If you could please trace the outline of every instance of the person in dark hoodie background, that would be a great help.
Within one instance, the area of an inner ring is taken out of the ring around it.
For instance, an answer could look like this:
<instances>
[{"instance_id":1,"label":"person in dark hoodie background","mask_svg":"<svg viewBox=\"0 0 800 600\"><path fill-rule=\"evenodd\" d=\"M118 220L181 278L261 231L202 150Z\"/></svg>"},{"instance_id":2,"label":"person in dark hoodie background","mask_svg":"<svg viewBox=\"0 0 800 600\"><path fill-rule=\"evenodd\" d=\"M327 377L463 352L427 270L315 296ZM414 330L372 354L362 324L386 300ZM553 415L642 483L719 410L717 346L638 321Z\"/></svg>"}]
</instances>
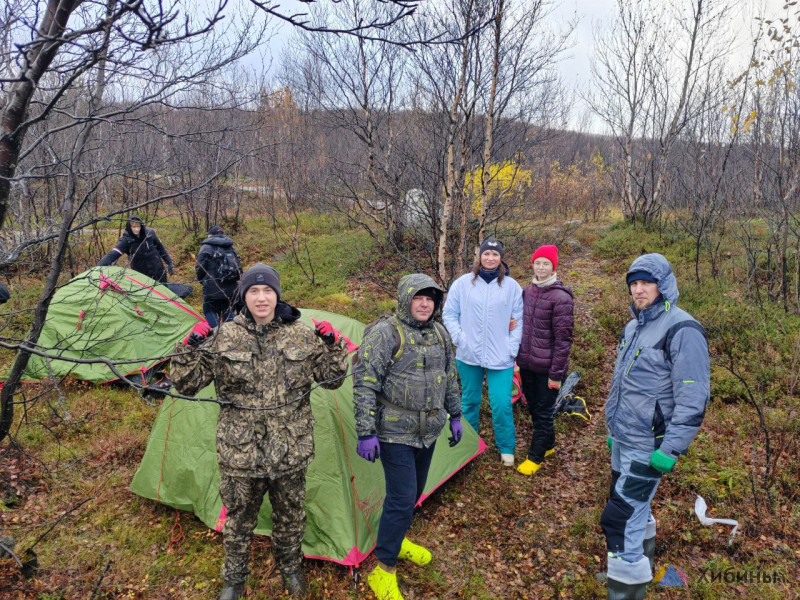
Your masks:
<instances>
[{"instance_id":1,"label":"person in dark hoodie background","mask_svg":"<svg viewBox=\"0 0 800 600\"><path fill-rule=\"evenodd\" d=\"M220 322L232 321L233 315L232 304L242 272L240 260L233 246L233 240L224 234L223 227L214 224L208 231L208 237L202 243L197 256L195 268L197 279L203 283L203 312L210 326L215 328Z\"/></svg>"},{"instance_id":2,"label":"person in dark hoodie background","mask_svg":"<svg viewBox=\"0 0 800 600\"><path fill-rule=\"evenodd\" d=\"M308 593L302 567L302 543L306 518L304 507L306 470L314 456L313 417L309 396L313 383L330 390L340 387L347 373L347 343L325 320L316 324L316 331L299 321L300 311L282 300L279 274L272 267L259 263L248 269L242 276L235 304L238 313L232 321L222 323L213 333L205 321L198 322L182 342L177 342L171 364L171 375L175 388L182 394L193 395L213 381L224 404L220 407L216 435L217 456L220 470L220 492L227 514L222 532L225 559L222 570L223 586L219 600L237 600L242 597L249 570L250 550L260 508L267 493L272 507L272 553L286 589L294 597Z\"/></svg>"},{"instance_id":3,"label":"person in dark hoodie background","mask_svg":"<svg viewBox=\"0 0 800 600\"><path fill-rule=\"evenodd\" d=\"M533 434L527 459L516 468L523 475L530 476L537 472L545 457L555 452L555 436L553 418L554 405L563 379L566 373L573 336L574 314L573 293L557 278L558 250L555 245L543 245L536 249L531 258L534 274L532 281L523 291L523 310L522 339L517 360L520 369L523 391L533 423Z\"/></svg>"},{"instance_id":4,"label":"person in dark hoodie background","mask_svg":"<svg viewBox=\"0 0 800 600\"><path fill-rule=\"evenodd\" d=\"M124 254L129 255L129 264L131 268L143 274L160 283L165 283L167 279L167 272L172 276L174 267L171 257L157 235L154 229L146 227L140 217L136 215L131 215L126 222L125 230L115 247L98 262L98 266L107 266L112 265ZM165 262L168 269L163 268Z\"/></svg>"}]
</instances>

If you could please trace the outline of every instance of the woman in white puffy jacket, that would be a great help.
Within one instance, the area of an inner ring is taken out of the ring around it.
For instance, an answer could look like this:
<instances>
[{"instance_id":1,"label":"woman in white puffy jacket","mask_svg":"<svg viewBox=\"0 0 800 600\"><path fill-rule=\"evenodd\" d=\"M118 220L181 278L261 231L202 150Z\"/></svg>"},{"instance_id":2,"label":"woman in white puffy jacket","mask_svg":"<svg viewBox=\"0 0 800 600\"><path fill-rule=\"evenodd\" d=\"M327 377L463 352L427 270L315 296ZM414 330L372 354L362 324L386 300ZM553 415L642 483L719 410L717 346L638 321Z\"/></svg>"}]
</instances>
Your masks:
<instances>
[{"instance_id":1,"label":"woman in white puffy jacket","mask_svg":"<svg viewBox=\"0 0 800 600\"><path fill-rule=\"evenodd\" d=\"M450 287L443 311L443 320L456 346L456 359L462 387L462 413L473 428L478 431L484 375L487 381L496 444L504 466L514 466L514 455L516 440L511 399L514 364L521 340L522 326L513 326L521 322L523 307L521 286L507 274L507 267L502 261L504 246L499 240L490 237L481 242L480 259L471 272L460 277Z\"/></svg>"}]
</instances>

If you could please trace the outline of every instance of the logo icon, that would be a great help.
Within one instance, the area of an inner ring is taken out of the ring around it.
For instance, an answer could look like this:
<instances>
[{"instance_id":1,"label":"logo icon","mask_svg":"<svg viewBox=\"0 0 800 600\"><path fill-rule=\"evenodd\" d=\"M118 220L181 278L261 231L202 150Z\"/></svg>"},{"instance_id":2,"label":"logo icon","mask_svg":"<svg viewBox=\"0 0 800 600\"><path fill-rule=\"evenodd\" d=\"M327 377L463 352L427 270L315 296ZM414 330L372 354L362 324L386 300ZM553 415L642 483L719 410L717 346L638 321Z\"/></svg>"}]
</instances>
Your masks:
<instances>
[{"instance_id":1,"label":"logo icon","mask_svg":"<svg viewBox=\"0 0 800 600\"><path fill-rule=\"evenodd\" d=\"M668 567L660 567L654 578L653 582L665 587L683 587L688 584L688 577L683 570L670 564Z\"/></svg>"}]
</instances>

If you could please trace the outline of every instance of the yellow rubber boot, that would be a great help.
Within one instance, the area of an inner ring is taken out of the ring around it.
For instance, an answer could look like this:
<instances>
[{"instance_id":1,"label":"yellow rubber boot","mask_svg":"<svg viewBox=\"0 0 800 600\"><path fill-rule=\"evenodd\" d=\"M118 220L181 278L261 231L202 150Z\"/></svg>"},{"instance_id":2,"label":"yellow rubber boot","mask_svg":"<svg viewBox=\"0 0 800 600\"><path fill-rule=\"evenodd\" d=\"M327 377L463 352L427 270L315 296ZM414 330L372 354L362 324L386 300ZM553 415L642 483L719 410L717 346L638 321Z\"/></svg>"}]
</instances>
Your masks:
<instances>
[{"instance_id":1,"label":"yellow rubber boot","mask_svg":"<svg viewBox=\"0 0 800 600\"><path fill-rule=\"evenodd\" d=\"M551 448L545 452L545 458L547 457L555 454L555 448Z\"/></svg>"},{"instance_id":2,"label":"yellow rubber boot","mask_svg":"<svg viewBox=\"0 0 800 600\"><path fill-rule=\"evenodd\" d=\"M540 463L536 463L530 460L531 459L527 459L517 467L517 471L524 475L529 476L533 475L540 469L541 465Z\"/></svg>"},{"instance_id":3,"label":"yellow rubber boot","mask_svg":"<svg viewBox=\"0 0 800 600\"><path fill-rule=\"evenodd\" d=\"M431 552L427 549L408 540L409 539L404 537L398 557L399 558L408 560L418 565L425 565L431 562L432 558Z\"/></svg>"},{"instance_id":4,"label":"yellow rubber boot","mask_svg":"<svg viewBox=\"0 0 800 600\"><path fill-rule=\"evenodd\" d=\"M368 584L370 588L375 594L378 600L404 600L400 592L398 586L395 572L390 573L382 569L379 564L367 577Z\"/></svg>"}]
</instances>

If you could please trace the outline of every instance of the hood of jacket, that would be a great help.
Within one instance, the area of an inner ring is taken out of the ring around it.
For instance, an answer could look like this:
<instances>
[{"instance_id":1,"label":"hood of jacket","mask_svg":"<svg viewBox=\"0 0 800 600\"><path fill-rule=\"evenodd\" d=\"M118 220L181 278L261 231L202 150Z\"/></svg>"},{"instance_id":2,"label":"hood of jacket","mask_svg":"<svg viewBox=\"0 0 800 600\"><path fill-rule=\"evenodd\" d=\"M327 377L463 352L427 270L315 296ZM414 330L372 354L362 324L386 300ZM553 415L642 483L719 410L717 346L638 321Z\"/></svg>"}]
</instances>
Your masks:
<instances>
[{"instance_id":1,"label":"hood of jacket","mask_svg":"<svg viewBox=\"0 0 800 600\"><path fill-rule=\"evenodd\" d=\"M645 271L651 275L656 279L658 289L664 299L672 305L676 305L679 297L677 282L669 262L664 256L658 253L651 253L640 256L634 260L626 274L626 281L628 274L639 271Z\"/></svg>"},{"instance_id":2,"label":"hood of jacket","mask_svg":"<svg viewBox=\"0 0 800 600\"><path fill-rule=\"evenodd\" d=\"M138 215L131 215L126 222L125 229L126 234L135 240L139 241L143 241L145 238L147 233L147 229L142 220ZM138 235L134 234L131 227L131 221L138 221L141 225L140 231Z\"/></svg>"},{"instance_id":3,"label":"hood of jacket","mask_svg":"<svg viewBox=\"0 0 800 600\"><path fill-rule=\"evenodd\" d=\"M436 312L441 306L444 293L442 289L430 276L419 273L403 276L398 285L398 298L397 317L407 325L418 328L426 327L430 325ZM414 296L421 291L428 288L434 288L438 293L432 318L425 322L418 321L411 315L411 301Z\"/></svg>"},{"instance_id":4,"label":"hood of jacket","mask_svg":"<svg viewBox=\"0 0 800 600\"><path fill-rule=\"evenodd\" d=\"M202 241L201 246L206 245L224 247L229 247L233 245L233 240L225 235L223 234L215 234Z\"/></svg>"},{"instance_id":5,"label":"hood of jacket","mask_svg":"<svg viewBox=\"0 0 800 600\"><path fill-rule=\"evenodd\" d=\"M301 314L300 310L292 306L287 301L280 300L276 306L274 320L281 323L290 323L296 321L300 318Z\"/></svg>"},{"instance_id":6,"label":"hood of jacket","mask_svg":"<svg viewBox=\"0 0 800 600\"><path fill-rule=\"evenodd\" d=\"M274 324L292 323L300 318L301 314L300 310L292 306L288 303L282 300L278 301L275 310L273 321L264 325L258 325L252 318L245 304L238 294L234 302L234 309L240 311L240 315L233 319L248 328L257 330L260 327L268 327Z\"/></svg>"}]
</instances>

